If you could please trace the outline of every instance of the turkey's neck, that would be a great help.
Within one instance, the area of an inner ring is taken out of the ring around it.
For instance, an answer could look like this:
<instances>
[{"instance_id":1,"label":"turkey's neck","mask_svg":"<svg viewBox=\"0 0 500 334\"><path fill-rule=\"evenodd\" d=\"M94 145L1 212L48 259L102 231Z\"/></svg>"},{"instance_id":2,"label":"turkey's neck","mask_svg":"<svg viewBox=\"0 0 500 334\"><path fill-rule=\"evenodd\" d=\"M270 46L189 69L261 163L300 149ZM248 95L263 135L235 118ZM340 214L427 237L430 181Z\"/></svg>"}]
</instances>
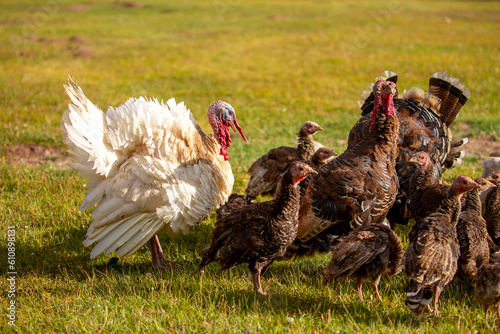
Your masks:
<instances>
[{"instance_id":1,"label":"turkey's neck","mask_svg":"<svg viewBox=\"0 0 500 334\"><path fill-rule=\"evenodd\" d=\"M468 210L472 210L476 211L480 214L482 214L482 207L479 194L480 194L480 190L478 189L474 189L463 195L467 197L465 197L465 203L463 207L463 211Z\"/></svg>"},{"instance_id":2,"label":"turkey's neck","mask_svg":"<svg viewBox=\"0 0 500 334\"><path fill-rule=\"evenodd\" d=\"M310 158L314 153L314 141L312 135L310 135L306 134L302 129L297 133L297 151L299 156L299 160L306 160Z\"/></svg>"},{"instance_id":3,"label":"turkey's neck","mask_svg":"<svg viewBox=\"0 0 500 334\"><path fill-rule=\"evenodd\" d=\"M463 194L457 194L450 186L447 196L444 198L438 211L446 215L450 215L450 224L454 227L457 225L459 216L461 210L461 206L460 199Z\"/></svg>"},{"instance_id":4,"label":"turkey's neck","mask_svg":"<svg viewBox=\"0 0 500 334\"><path fill-rule=\"evenodd\" d=\"M325 161L321 159L318 155L313 155L310 159L310 163L313 167L318 168L320 168L325 165Z\"/></svg>"},{"instance_id":5,"label":"turkey's neck","mask_svg":"<svg viewBox=\"0 0 500 334\"><path fill-rule=\"evenodd\" d=\"M284 175L280 180L277 187L274 200L277 207L282 208L280 214L281 216L286 217L293 221L296 226L298 223L298 214L300 198L300 191L298 185L294 185L290 179L284 179L284 177L289 178L289 175Z\"/></svg>"},{"instance_id":6,"label":"turkey's neck","mask_svg":"<svg viewBox=\"0 0 500 334\"><path fill-rule=\"evenodd\" d=\"M419 170L419 169L415 171L410 180L409 190L410 194L415 193L413 192L418 191L424 189L430 185L433 184L433 170L432 166L428 166L428 167L425 171Z\"/></svg>"}]
</instances>

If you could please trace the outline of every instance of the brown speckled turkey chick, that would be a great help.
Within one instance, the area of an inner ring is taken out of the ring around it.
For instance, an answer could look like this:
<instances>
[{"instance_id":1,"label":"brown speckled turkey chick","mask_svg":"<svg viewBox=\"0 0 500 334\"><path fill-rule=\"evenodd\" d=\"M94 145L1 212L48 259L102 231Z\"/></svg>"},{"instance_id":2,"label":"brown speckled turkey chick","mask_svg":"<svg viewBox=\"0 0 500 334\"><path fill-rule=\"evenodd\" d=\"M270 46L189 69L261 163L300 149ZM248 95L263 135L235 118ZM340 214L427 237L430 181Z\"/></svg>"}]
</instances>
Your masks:
<instances>
[{"instance_id":1,"label":"brown speckled turkey chick","mask_svg":"<svg viewBox=\"0 0 500 334\"><path fill-rule=\"evenodd\" d=\"M407 214L406 202L409 189L409 180L415 168L407 162L417 151L426 151L434 162L433 168L438 180L441 178L444 170L454 168L460 165L464 156L463 145L468 142L467 138L453 141L449 127L457 116L470 96L470 90L459 80L451 76L446 72L437 72L429 78L428 93L419 88L411 88L394 99L394 103L400 124L398 140L399 153L396 162L396 169L399 177L400 189L395 202L387 216L391 223L406 224L410 218ZM370 123L372 107L375 99L371 90L363 93L363 100L359 102L362 110L362 117L350 131L348 143L348 147L359 142L367 132ZM386 71L381 77L389 81L398 82L398 77L396 73Z\"/></svg>"},{"instance_id":2,"label":"brown speckled turkey chick","mask_svg":"<svg viewBox=\"0 0 500 334\"><path fill-rule=\"evenodd\" d=\"M396 91L396 85L391 82L381 80L377 85L379 94L375 112L374 126L358 145L353 146L318 170L318 174L312 175L304 192L301 201L299 220L299 230L296 239L287 251L286 258L297 256L312 255L317 252L328 252L344 237L351 231L365 223L379 224L384 222L386 214L393 203L398 189L398 181L395 169L395 160L397 153L396 143L399 125L392 100Z\"/></svg>"},{"instance_id":3,"label":"brown speckled turkey chick","mask_svg":"<svg viewBox=\"0 0 500 334\"><path fill-rule=\"evenodd\" d=\"M322 167L333 157L338 156L338 154L332 150L328 148L324 147L321 147L307 160L306 161L310 166L316 169L318 169Z\"/></svg>"},{"instance_id":4,"label":"brown speckled turkey chick","mask_svg":"<svg viewBox=\"0 0 500 334\"><path fill-rule=\"evenodd\" d=\"M417 169L410 179L410 184L407 204L410 212L410 216L416 220L429 216L431 213L436 212L441 203L447 196L451 185L435 183L433 169L434 164L431 162L428 154L424 152L419 152L408 161L416 163ZM468 180L473 181L472 179L468 178Z\"/></svg>"},{"instance_id":5,"label":"brown speckled turkey chick","mask_svg":"<svg viewBox=\"0 0 500 334\"><path fill-rule=\"evenodd\" d=\"M323 281L325 284L334 279L345 277L356 277L359 298L363 301L362 288L362 283L368 281L371 285L377 298L381 300L378 288L379 281L382 275L393 275L399 273L401 270L404 251L402 244L399 238L389 226L381 225L365 224L352 231L335 247L331 254L331 260L324 272Z\"/></svg>"},{"instance_id":6,"label":"brown speckled turkey chick","mask_svg":"<svg viewBox=\"0 0 500 334\"><path fill-rule=\"evenodd\" d=\"M310 159L317 149L323 145L315 142L312 136L318 131L323 129L316 123L307 120L302 126L297 134L297 147L292 147L282 146L271 150L252 163L248 170L250 175L250 179L245 191L246 196L250 199L254 199L261 194L274 193L279 177L284 171L288 164L295 161L301 161Z\"/></svg>"},{"instance_id":7,"label":"brown speckled turkey chick","mask_svg":"<svg viewBox=\"0 0 500 334\"><path fill-rule=\"evenodd\" d=\"M460 256L458 260L458 267L456 275L459 279L466 281L470 281L477 272L477 270L480 266L489 262L490 258L490 251L488 243L488 234L485 221L482 216L482 210L479 196L480 192L485 190L493 186L491 182L483 178L476 178L475 181L480 187L472 190L463 195L463 202L456 229L460 248Z\"/></svg>"},{"instance_id":8,"label":"brown speckled turkey chick","mask_svg":"<svg viewBox=\"0 0 500 334\"><path fill-rule=\"evenodd\" d=\"M487 179L496 186L487 191L485 196L483 210L483 216L486 222L489 235L490 235L496 245L500 245L500 171L490 174Z\"/></svg>"},{"instance_id":9,"label":"brown speckled turkey chick","mask_svg":"<svg viewBox=\"0 0 500 334\"><path fill-rule=\"evenodd\" d=\"M409 279L409 283L406 289L406 305L415 316L424 317L428 315L431 301L434 297L434 305L433 316L439 316L438 301L443 288L453 279L457 269L457 260L460 252L456 232L456 226L460 212L460 197L465 192L479 187L471 178L462 175L457 177L448 190L447 195L442 201L440 207L434 212L416 222L409 234L409 244L404 257L404 272Z\"/></svg>"},{"instance_id":10,"label":"brown speckled turkey chick","mask_svg":"<svg viewBox=\"0 0 500 334\"><path fill-rule=\"evenodd\" d=\"M282 256L288 245L296 238L300 196L298 187L298 183L308 175L315 172L308 164L301 162L296 162L291 164L281 177L273 200L265 202L251 203L233 211L217 222L213 231L211 244L204 254L198 269L199 270L210 263L216 261L220 262L222 270L228 269L243 263L248 263L252 277L255 290L258 294L266 295L261 286L260 277L272 264L276 257Z\"/></svg>"},{"instance_id":11,"label":"brown speckled turkey chick","mask_svg":"<svg viewBox=\"0 0 500 334\"><path fill-rule=\"evenodd\" d=\"M475 300L482 305L485 315L490 307L495 307L500 317L500 263L496 264L485 264L479 268L473 282L474 288L473 295Z\"/></svg>"}]
</instances>

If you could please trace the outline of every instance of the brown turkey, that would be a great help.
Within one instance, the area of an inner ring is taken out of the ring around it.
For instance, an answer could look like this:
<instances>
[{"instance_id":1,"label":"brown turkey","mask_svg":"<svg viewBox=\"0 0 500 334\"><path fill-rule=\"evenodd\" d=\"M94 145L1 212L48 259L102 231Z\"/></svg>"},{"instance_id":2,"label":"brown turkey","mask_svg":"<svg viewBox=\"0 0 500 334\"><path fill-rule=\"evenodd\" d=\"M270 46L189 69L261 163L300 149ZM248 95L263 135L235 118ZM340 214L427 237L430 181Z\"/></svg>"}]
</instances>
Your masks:
<instances>
[{"instance_id":1,"label":"brown turkey","mask_svg":"<svg viewBox=\"0 0 500 334\"><path fill-rule=\"evenodd\" d=\"M409 191L409 180L415 169L415 167L407 162L417 151L426 151L434 162L433 168L436 181L441 178L444 170L454 168L460 165L464 156L463 145L467 143L467 138L453 141L450 126L470 96L470 90L459 80L450 76L447 72L438 72L430 76L428 94L419 88L411 88L393 100L400 124L398 140L399 154L396 161L396 168L399 179L400 189L395 202L387 216L392 226L397 223L402 224L407 224L410 218L406 205L407 196ZM350 131L348 143L348 147L357 144L366 134L372 118L371 112L375 99L371 89L362 94L364 98L359 102L362 110L362 117ZM389 81L397 82L398 75L387 70L381 77Z\"/></svg>"},{"instance_id":2,"label":"brown turkey","mask_svg":"<svg viewBox=\"0 0 500 334\"><path fill-rule=\"evenodd\" d=\"M493 240L496 245L500 245L500 170L489 175L487 179L495 185L492 189L488 190L484 198L484 205L483 216L486 222L489 234Z\"/></svg>"},{"instance_id":3,"label":"brown turkey","mask_svg":"<svg viewBox=\"0 0 500 334\"><path fill-rule=\"evenodd\" d=\"M352 231L335 247L331 254L331 259L324 273L323 280L325 284L334 279L345 277L356 277L359 298L363 301L362 288L362 283L368 281L372 287L377 298L381 301L381 297L378 290L378 285L382 275L395 275L401 271L404 250L401 242L399 238L389 226L382 225L365 224Z\"/></svg>"},{"instance_id":4,"label":"brown turkey","mask_svg":"<svg viewBox=\"0 0 500 334\"><path fill-rule=\"evenodd\" d=\"M498 314L500 317L500 263L495 264L486 264L480 267L473 282L474 288L473 295L475 300L480 304L481 304L486 315L489 308L492 307L496 308Z\"/></svg>"},{"instance_id":5,"label":"brown turkey","mask_svg":"<svg viewBox=\"0 0 500 334\"><path fill-rule=\"evenodd\" d=\"M374 107L374 125L367 135L356 145L352 146L343 153L318 170L318 174L311 175L307 186L304 190L301 199L299 219L299 227L297 238L287 251L286 258L303 255L311 255L319 251L328 251L352 230L365 223L379 224L384 222L387 211L393 203L398 189L398 180L395 169L395 160L397 153L396 143L399 125L392 99L396 93L396 85L391 81L380 80L373 89L377 91L377 102Z\"/></svg>"},{"instance_id":6,"label":"brown turkey","mask_svg":"<svg viewBox=\"0 0 500 334\"><path fill-rule=\"evenodd\" d=\"M318 131L324 129L316 123L307 120L301 127L297 135L297 147L292 147L282 146L271 150L252 163L248 170L250 175L250 179L245 191L248 199L253 199L262 194L273 194L277 184L279 177L284 171L288 164L295 161L299 161L308 160L322 145L314 141L312 136Z\"/></svg>"},{"instance_id":7,"label":"brown turkey","mask_svg":"<svg viewBox=\"0 0 500 334\"><path fill-rule=\"evenodd\" d=\"M493 186L491 182L483 178L479 177L474 180L480 187L472 190L463 195L463 202L456 229L460 248L460 256L458 260L458 267L456 275L461 280L470 282L477 272L477 270L480 266L489 262L490 258L490 250L488 242L488 234L486 224L482 216L482 211L480 197L480 192L484 191Z\"/></svg>"},{"instance_id":8,"label":"brown turkey","mask_svg":"<svg viewBox=\"0 0 500 334\"><path fill-rule=\"evenodd\" d=\"M312 173L316 173L310 166L302 162L293 162L281 176L273 201L250 203L232 211L217 222L213 231L211 244L205 251L198 270L212 262L219 261L221 265L221 270L225 270L243 263L248 263L252 277L255 290L259 295L267 295L262 289L260 278L272 264L276 257L282 256L290 242L295 239L297 231L297 225L300 196L298 185L300 181Z\"/></svg>"},{"instance_id":9,"label":"brown turkey","mask_svg":"<svg viewBox=\"0 0 500 334\"><path fill-rule=\"evenodd\" d=\"M460 252L456 231L456 227L461 209L460 198L462 194L479 186L469 177L461 175L455 179L438 209L424 218L417 220L409 234L409 245L404 256L404 273L409 279L409 283L406 289L406 305L415 316L422 317L429 315L431 301L434 299L434 308L432 312L433 316L439 316L438 301L443 288L453 279L457 269L457 262Z\"/></svg>"}]
</instances>

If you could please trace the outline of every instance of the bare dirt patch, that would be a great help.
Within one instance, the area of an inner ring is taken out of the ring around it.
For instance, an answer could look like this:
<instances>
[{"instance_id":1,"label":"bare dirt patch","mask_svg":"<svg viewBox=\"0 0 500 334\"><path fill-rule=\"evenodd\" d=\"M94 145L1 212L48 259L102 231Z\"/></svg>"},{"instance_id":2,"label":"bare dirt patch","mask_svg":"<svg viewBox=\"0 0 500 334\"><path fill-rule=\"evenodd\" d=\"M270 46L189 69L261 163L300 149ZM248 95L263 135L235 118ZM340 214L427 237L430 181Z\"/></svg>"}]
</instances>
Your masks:
<instances>
[{"instance_id":1,"label":"bare dirt patch","mask_svg":"<svg viewBox=\"0 0 500 334\"><path fill-rule=\"evenodd\" d=\"M72 164L72 160L69 154L63 150L57 147L44 146L35 144L17 144L4 148L3 154L7 163L11 164L28 165L30 166L42 164L52 164L59 168L70 168Z\"/></svg>"},{"instance_id":2,"label":"bare dirt patch","mask_svg":"<svg viewBox=\"0 0 500 334\"><path fill-rule=\"evenodd\" d=\"M492 135L479 135L473 138L469 138L469 142L465 146L466 157L474 157L480 160L483 160L489 157L492 153L500 151L500 142Z\"/></svg>"}]
</instances>

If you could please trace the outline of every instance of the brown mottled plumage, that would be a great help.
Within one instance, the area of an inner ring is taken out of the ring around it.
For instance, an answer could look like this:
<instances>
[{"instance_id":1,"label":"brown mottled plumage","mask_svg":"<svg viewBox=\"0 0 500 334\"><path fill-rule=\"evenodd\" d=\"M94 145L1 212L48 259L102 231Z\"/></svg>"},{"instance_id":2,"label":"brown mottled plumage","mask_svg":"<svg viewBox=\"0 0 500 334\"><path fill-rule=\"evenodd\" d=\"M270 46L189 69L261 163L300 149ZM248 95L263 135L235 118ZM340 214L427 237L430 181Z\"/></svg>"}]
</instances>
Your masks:
<instances>
[{"instance_id":1,"label":"brown mottled plumage","mask_svg":"<svg viewBox=\"0 0 500 334\"><path fill-rule=\"evenodd\" d=\"M409 283L406 289L406 305L415 316L424 317L428 315L431 301L434 297L434 305L433 316L439 316L438 301L443 288L453 279L457 269L457 260L460 252L456 232L456 227L460 211L460 197L465 192L479 187L473 180L466 176L458 176L448 190L447 195L442 201L440 207L434 212L416 222L409 234L409 244L404 257L404 272L409 279Z\"/></svg>"},{"instance_id":2,"label":"brown mottled plumage","mask_svg":"<svg viewBox=\"0 0 500 334\"><path fill-rule=\"evenodd\" d=\"M394 103L400 124L398 140L399 153L395 163L399 179L400 189L395 202L387 216L392 225L396 223L403 224L408 223L409 218L406 206L407 195L409 191L409 180L416 168L407 162L417 151L426 151L435 163L433 167L436 181L441 178L444 170L454 168L460 165L464 156L463 145L468 142L467 138L460 140L453 141L449 127L470 96L470 92L460 80L452 77L447 72L438 72L430 76L428 94L418 88L412 88L395 98ZM371 90L363 93L364 99L360 101L362 112L362 117L350 131L348 143L348 147L357 144L366 134L372 117L370 113L373 108L374 96ZM382 77L389 81L397 82L398 78L396 73L385 71Z\"/></svg>"},{"instance_id":3,"label":"brown mottled plumage","mask_svg":"<svg viewBox=\"0 0 500 334\"><path fill-rule=\"evenodd\" d=\"M500 171L490 174L487 179L496 186L486 192L483 209L483 216L486 222L489 235L498 246L500 243Z\"/></svg>"},{"instance_id":4,"label":"brown mottled plumage","mask_svg":"<svg viewBox=\"0 0 500 334\"><path fill-rule=\"evenodd\" d=\"M231 212L236 209L238 209L245 205L246 205L252 202L247 200L245 196L240 194L234 193L232 193L225 204L220 206L216 211L216 219L219 220L223 217L227 215Z\"/></svg>"},{"instance_id":5,"label":"brown mottled plumage","mask_svg":"<svg viewBox=\"0 0 500 334\"><path fill-rule=\"evenodd\" d=\"M397 154L396 140L399 125L392 102L393 97L396 92L396 86L393 82L379 81L380 93L374 125L369 134L357 145L353 146L318 170L318 174L312 175L301 199L299 222L299 229L297 238L287 251L287 258L305 255L312 255L317 252L327 252L346 235L351 231L364 223L378 224L383 222L387 211L393 203L398 189L398 183L395 167L395 158Z\"/></svg>"},{"instance_id":6,"label":"brown mottled plumage","mask_svg":"<svg viewBox=\"0 0 500 334\"><path fill-rule=\"evenodd\" d=\"M488 234L485 221L482 217L482 210L479 196L480 192L492 187L492 183L483 178L476 178L475 181L480 187L472 190L463 195L463 202L456 229L460 248L460 256L458 260L458 268L456 276L465 281L470 281L477 272L477 270L480 266L489 262L490 258L490 251L488 243Z\"/></svg>"},{"instance_id":7,"label":"brown mottled plumage","mask_svg":"<svg viewBox=\"0 0 500 334\"><path fill-rule=\"evenodd\" d=\"M300 198L298 183L309 174L316 173L310 166L302 162L296 162L291 164L281 177L273 200L265 202L252 203L235 210L218 220L212 234L212 242L204 254L198 269L199 270L213 261L220 261L222 271L243 263L248 263L253 280L255 290L258 294L266 295L261 286L260 277L272 264L277 256L282 256L286 248L295 237L297 232L298 209Z\"/></svg>"},{"instance_id":8,"label":"brown mottled plumage","mask_svg":"<svg viewBox=\"0 0 500 334\"><path fill-rule=\"evenodd\" d=\"M495 307L500 317L500 264L496 264L486 264L480 267L473 282L474 288L473 295L475 300L482 305L485 315L490 307Z\"/></svg>"},{"instance_id":9,"label":"brown mottled plumage","mask_svg":"<svg viewBox=\"0 0 500 334\"><path fill-rule=\"evenodd\" d=\"M389 226L381 225L365 224L352 231L335 247L331 254L331 260L324 272L323 281L325 284L329 282L333 279L344 277L357 277L358 296L363 301L362 290L362 283L367 280L374 290L376 296L380 301L381 299L378 289L379 282L382 275L393 275L399 273L401 270L404 251L402 244L399 238Z\"/></svg>"},{"instance_id":10,"label":"brown mottled plumage","mask_svg":"<svg viewBox=\"0 0 500 334\"><path fill-rule=\"evenodd\" d=\"M314 141L312 136L318 131L323 129L316 123L307 120L302 126L297 135L297 147L289 147L283 146L273 149L253 162L247 171L250 175L250 180L244 192L250 200L261 194L274 193L279 177L284 171L288 164L295 161L301 161L310 159L317 149L322 146Z\"/></svg>"}]
</instances>

